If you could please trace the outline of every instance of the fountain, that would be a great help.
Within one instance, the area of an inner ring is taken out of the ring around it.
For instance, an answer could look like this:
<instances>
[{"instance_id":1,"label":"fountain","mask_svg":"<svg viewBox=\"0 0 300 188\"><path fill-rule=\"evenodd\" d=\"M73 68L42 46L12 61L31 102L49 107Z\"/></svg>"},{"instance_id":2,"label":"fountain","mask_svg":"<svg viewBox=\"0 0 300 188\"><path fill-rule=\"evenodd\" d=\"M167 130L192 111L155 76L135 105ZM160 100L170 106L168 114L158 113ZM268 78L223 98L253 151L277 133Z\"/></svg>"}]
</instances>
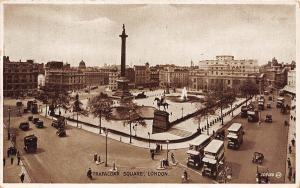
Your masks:
<instances>
[{"instance_id":1,"label":"fountain","mask_svg":"<svg viewBox=\"0 0 300 188\"><path fill-rule=\"evenodd\" d=\"M182 91L180 99L183 101L186 101L187 99L187 91L185 86Z\"/></svg>"}]
</instances>

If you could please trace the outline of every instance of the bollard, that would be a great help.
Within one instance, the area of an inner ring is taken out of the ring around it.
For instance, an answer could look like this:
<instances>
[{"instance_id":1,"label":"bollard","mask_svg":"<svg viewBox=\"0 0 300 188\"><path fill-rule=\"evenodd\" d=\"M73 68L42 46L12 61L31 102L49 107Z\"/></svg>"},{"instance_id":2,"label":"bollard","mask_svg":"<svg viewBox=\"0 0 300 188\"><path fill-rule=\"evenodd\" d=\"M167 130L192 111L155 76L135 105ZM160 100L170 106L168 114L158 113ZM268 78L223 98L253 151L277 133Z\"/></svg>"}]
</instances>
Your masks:
<instances>
[{"instance_id":1,"label":"bollard","mask_svg":"<svg viewBox=\"0 0 300 188\"><path fill-rule=\"evenodd\" d=\"M94 162L98 161L97 160L97 153L95 153L94 156Z\"/></svg>"},{"instance_id":2,"label":"bollard","mask_svg":"<svg viewBox=\"0 0 300 188\"><path fill-rule=\"evenodd\" d=\"M115 172L116 169L115 160L113 163L113 169Z\"/></svg>"}]
</instances>

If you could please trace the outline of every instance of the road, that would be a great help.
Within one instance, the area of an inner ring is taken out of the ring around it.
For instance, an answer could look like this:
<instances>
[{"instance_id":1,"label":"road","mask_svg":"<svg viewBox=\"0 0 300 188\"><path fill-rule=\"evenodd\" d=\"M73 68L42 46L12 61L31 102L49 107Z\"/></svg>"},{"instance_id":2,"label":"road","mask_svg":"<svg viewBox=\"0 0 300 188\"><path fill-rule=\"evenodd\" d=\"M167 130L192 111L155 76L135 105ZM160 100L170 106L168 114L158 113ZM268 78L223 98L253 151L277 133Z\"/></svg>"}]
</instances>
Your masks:
<instances>
[{"instance_id":1,"label":"road","mask_svg":"<svg viewBox=\"0 0 300 188\"><path fill-rule=\"evenodd\" d=\"M180 163L176 166L172 166L167 170L157 170L161 159L166 158L166 153L165 149L161 154L155 156L155 160L151 160L149 150L133 146L129 144L110 139L108 139L108 161L109 167L105 167L104 164L97 165L92 161L94 153L101 154L101 161L105 160L105 137L76 128L67 125L67 137L59 138L56 134L56 129L50 126L51 120L39 116L44 122L46 127L42 129L38 129L31 123L31 130L24 132L18 129L19 123L26 120L29 114L22 117L11 116L11 127L17 131L17 146L20 150L29 174L33 182L40 183L47 183L51 182L60 183L128 183L132 182L143 183L180 183L182 172L186 169L191 179L190 183L216 183L207 177L202 177L200 171L186 168L186 153L187 149L182 149L171 151L175 154L175 158ZM274 123L262 123L262 126L258 126L257 123L248 123L246 119L236 118L231 122L241 122L245 128L244 142L239 150L232 150L226 149L225 153L226 161L232 169L233 177L230 183L255 183L256 166L251 161L253 152L258 151L264 153L265 159L263 166L268 167L270 172L280 172L283 174L281 178L271 178L271 183L284 183L283 179L285 170L287 136L288 128L283 126L283 121L289 117L289 115L283 115L273 106L272 110L268 109L262 112L262 117L272 111L273 119ZM23 150L23 137L34 133L38 138L38 150L36 154L26 154ZM114 161L120 174L115 176L103 175L94 176L94 180L89 180L86 176L86 172L89 167L95 172L108 172L112 167ZM4 180L6 183L11 182L11 173L4 171ZM4 122L8 120L7 113L4 113ZM8 139L6 129L4 131L4 139ZM4 106L5 112L8 106ZM128 172L136 172L132 175ZM166 174L159 172L168 172Z\"/></svg>"}]
</instances>

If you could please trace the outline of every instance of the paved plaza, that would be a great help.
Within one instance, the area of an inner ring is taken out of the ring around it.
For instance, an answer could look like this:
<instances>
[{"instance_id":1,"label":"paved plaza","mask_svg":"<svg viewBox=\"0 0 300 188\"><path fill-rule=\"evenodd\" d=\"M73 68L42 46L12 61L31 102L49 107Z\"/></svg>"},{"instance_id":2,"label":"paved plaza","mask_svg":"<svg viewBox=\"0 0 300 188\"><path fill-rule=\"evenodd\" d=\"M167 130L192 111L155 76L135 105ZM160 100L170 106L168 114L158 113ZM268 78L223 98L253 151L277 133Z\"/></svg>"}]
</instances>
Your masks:
<instances>
[{"instance_id":1,"label":"paved plaza","mask_svg":"<svg viewBox=\"0 0 300 188\"><path fill-rule=\"evenodd\" d=\"M44 121L46 127L41 129L36 128L31 122L29 131L25 132L18 129L19 122L26 121L29 114L24 114L21 118L12 112L11 121L11 127L17 134L17 148L20 150L25 169L29 176L26 181L44 183L54 182L57 183L105 183L112 182L127 183L131 182L158 183L180 183L182 172L186 169L190 177L190 183L217 183L213 180L202 176L200 171L189 168L187 168L186 163L188 142L173 144L169 144L169 149L168 158L173 153L178 164L166 170L157 170L160 165L160 160L167 158L166 144L163 145L163 150L151 160L148 143L134 140L132 144L129 144L129 139L124 137L120 140L118 135L109 134L108 143L108 167L105 167L103 163L98 165L93 162L93 156L96 152L100 156L102 161L105 161L105 134L99 135L97 131L90 130L86 127L76 128L76 124L68 122L67 129L67 137L61 138L56 135L56 129L51 126L52 118L39 115L37 116ZM251 162L253 152L258 151L264 153L265 159L263 166L267 167L271 173L281 174L279 178L271 177L271 183L285 183L286 154L287 143L288 127L283 124L284 120L289 120L289 115L283 115L275 106L275 102L272 103L273 109L267 109L262 112L261 117L264 118L266 114L271 112L273 115L273 123L268 124L263 122L260 126L256 123L248 123L246 119L242 119L239 115L240 109L235 110L233 120L229 117L225 118L225 128L235 122L239 122L243 124L245 131L243 146L238 150L232 150L226 149L225 154L226 163L232 170L233 174L232 179L227 181L231 183L255 183L256 165ZM4 182L19 182L18 175L22 171L22 166L10 165L7 160L4 170ZM34 154L26 154L23 149L24 144L23 141L24 136L35 134L38 138L38 151ZM86 176L86 172L90 167L94 173L94 180L89 180ZM4 128L4 148L8 148L9 144L7 140L7 130ZM4 121L6 125L8 120L7 107L9 106L4 106ZM220 124L215 124L210 131L218 129L222 127ZM118 170L118 174L112 174L113 163Z\"/></svg>"}]
</instances>

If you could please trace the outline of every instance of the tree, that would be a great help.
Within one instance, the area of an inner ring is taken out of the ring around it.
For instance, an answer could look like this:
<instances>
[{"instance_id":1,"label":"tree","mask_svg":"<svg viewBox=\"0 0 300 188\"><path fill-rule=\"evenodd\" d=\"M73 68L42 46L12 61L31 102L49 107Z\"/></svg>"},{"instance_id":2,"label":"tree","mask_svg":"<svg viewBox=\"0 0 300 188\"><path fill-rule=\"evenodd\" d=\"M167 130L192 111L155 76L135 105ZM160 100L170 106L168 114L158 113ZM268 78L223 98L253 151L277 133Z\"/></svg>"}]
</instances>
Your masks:
<instances>
[{"instance_id":1,"label":"tree","mask_svg":"<svg viewBox=\"0 0 300 188\"><path fill-rule=\"evenodd\" d=\"M78 126L78 118L79 114L87 116L88 115L87 111L82 108L82 103L79 98L79 96L80 95L76 94L75 99L72 106L73 108L73 112L76 112L77 116L77 128Z\"/></svg>"},{"instance_id":2,"label":"tree","mask_svg":"<svg viewBox=\"0 0 300 188\"><path fill-rule=\"evenodd\" d=\"M99 118L99 134L101 134L101 120L103 116L106 120L107 119L111 116L112 110L113 101L108 95L101 92L101 93L90 100L88 105L90 110L90 111L94 116Z\"/></svg>"},{"instance_id":3,"label":"tree","mask_svg":"<svg viewBox=\"0 0 300 188\"><path fill-rule=\"evenodd\" d=\"M241 92L241 93L246 99L247 100L250 96L250 98L259 93L259 89L257 85L251 81L249 80L248 80L244 82L240 88ZM246 100L246 104L247 106L247 102Z\"/></svg>"},{"instance_id":4,"label":"tree","mask_svg":"<svg viewBox=\"0 0 300 188\"><path fill-rule=\"evenodd\" d=\"M140 124L141 125L145 125L145 121L141 118L137 111L138 107L135 103L132 102L132 100L125 100L127 101L122 101L122 104L120 104L126 108L125 112L124 110L124 115L126 119L125 123L129 124L130 132L130 143L132 143L132 124L136 124L136 125Z\"/></svg>"}]
</instances>

